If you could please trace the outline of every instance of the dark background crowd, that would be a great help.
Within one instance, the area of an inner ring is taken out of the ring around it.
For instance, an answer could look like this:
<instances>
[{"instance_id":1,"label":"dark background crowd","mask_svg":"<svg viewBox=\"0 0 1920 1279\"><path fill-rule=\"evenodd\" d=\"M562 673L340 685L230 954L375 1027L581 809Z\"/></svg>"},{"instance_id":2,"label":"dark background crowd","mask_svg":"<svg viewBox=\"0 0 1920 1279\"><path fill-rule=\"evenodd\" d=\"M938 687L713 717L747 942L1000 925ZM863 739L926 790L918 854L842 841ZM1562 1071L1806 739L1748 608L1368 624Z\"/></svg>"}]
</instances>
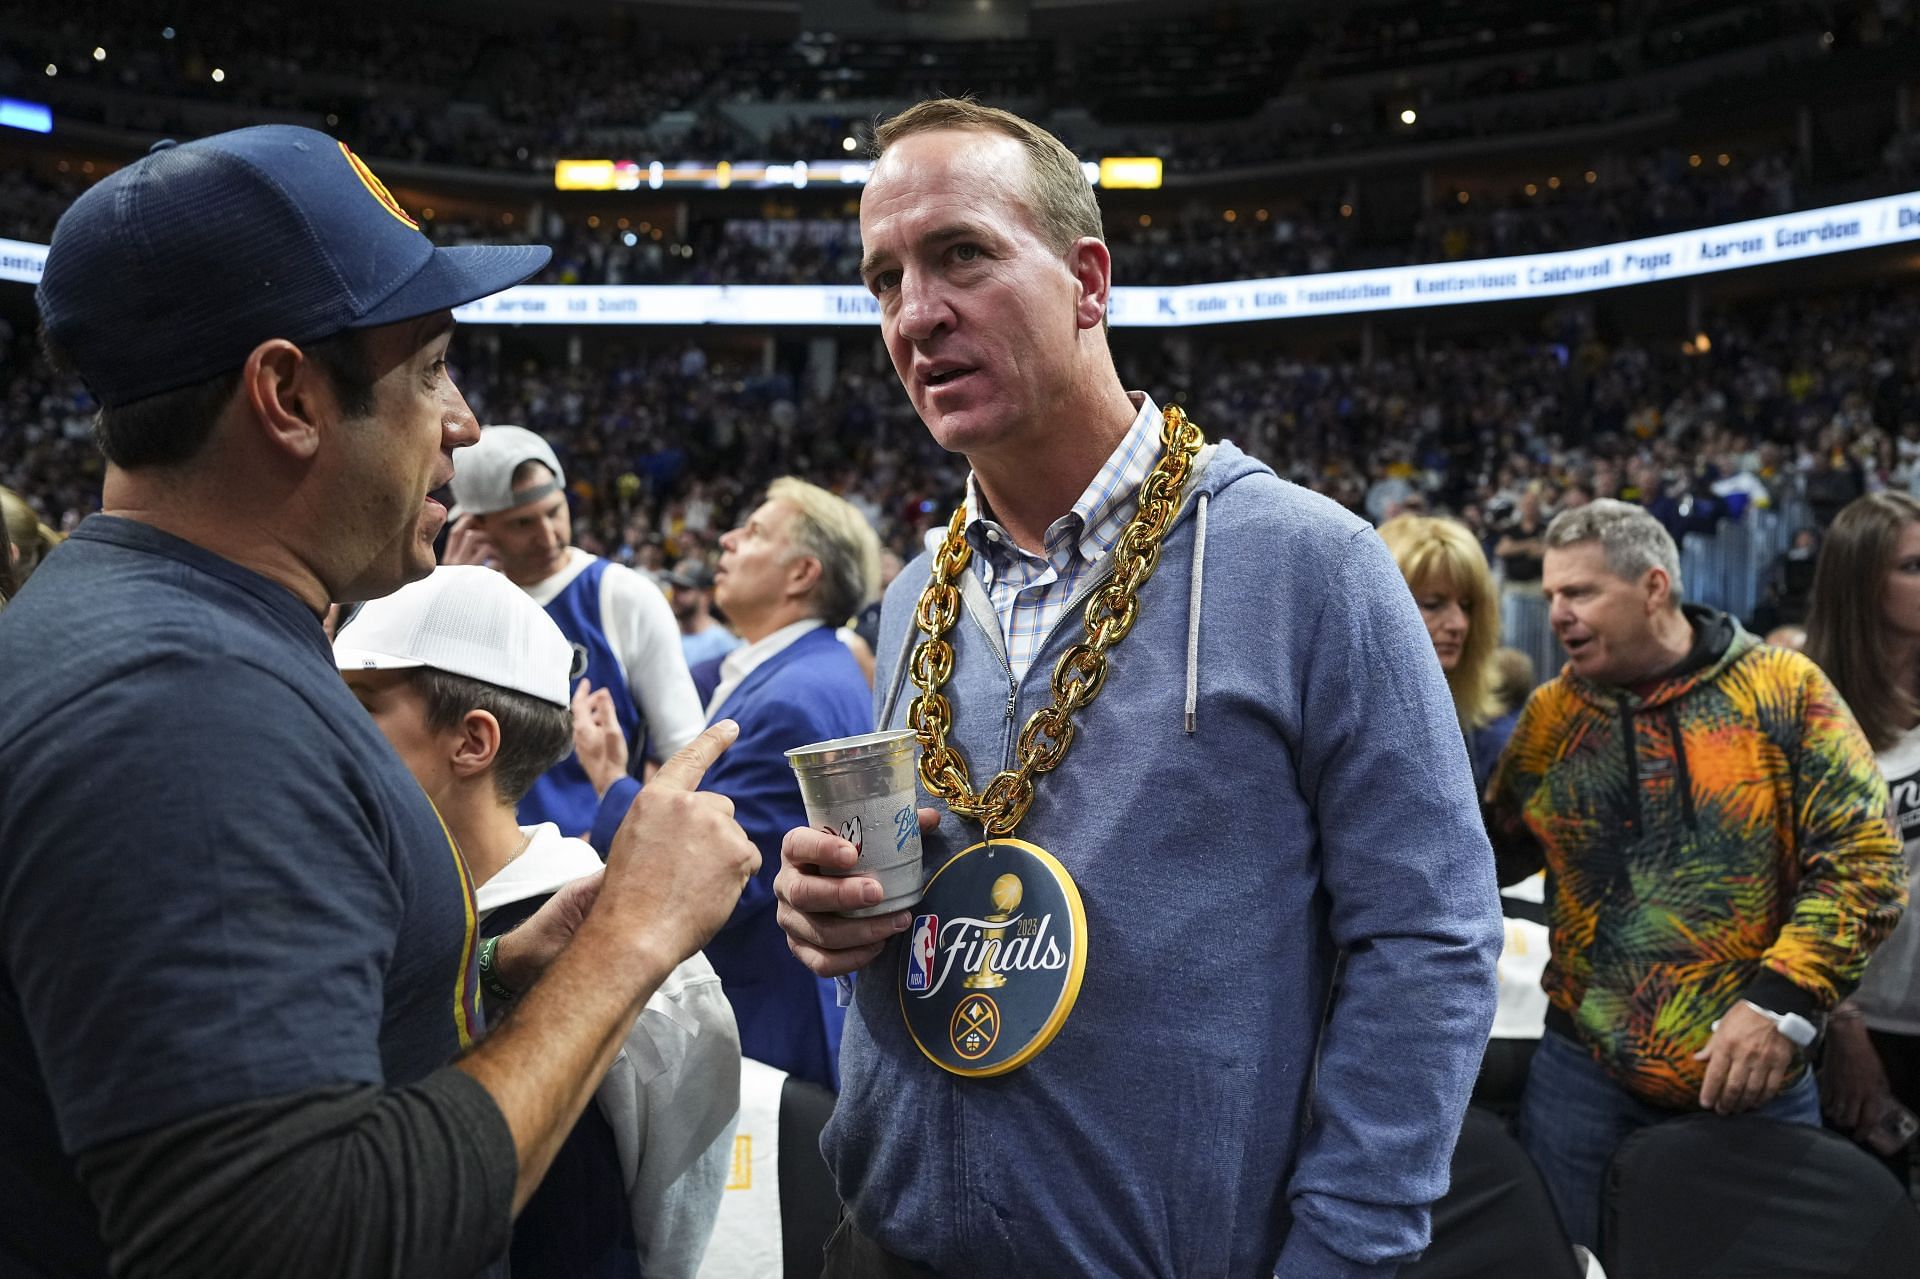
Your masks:
<instances>
[{"instance_id":1,"label":"dark background crowd","mask_svg":"<svg viewBox=\"0 0 1920 1279\"><path fill-rule=\"evenodd\" d=\"M856 284L858 189L555 192L549 177L556 158L859 160L878 114L919 94L968 89L1039 117L1084 157L1161 157L1166 186L1101 193L1117 283L1170 285L1550 251L1696 228L1909 189L1920 175L1912 6L1887 0L1751 5L1722 0L1630 0L1543 15L1504 0L1129 15L1094 34L1037 13L1020 36L787 29L738 17L583 7L539 18L497 5L398 4L343 24L325 7L283 12L218 1L176 14L127 1L26 14L0 32L0 92L51 105L56 133L0 135L0 235L43 243L71 198L164 134L183 137L266 118L309 124L351 141L440 243L532 239L556 248L538 282L562 284ZM1115 335L1123 373L1302 482L1379 522L1405 509L1457 513L1493 552L1508 529L1600 495L1640 501L1681 535L1765 506L1818 529L1853 495L1920 488L1915 295L1888 257L1836 279L1807 270L1758 291L1711 276L1640 303L1597 299L1351 324L1235 326L1184 336ZM774 475L797 470L846 493L904 553L961 491L960 468L925 440L875 339L861 332L464 331L454 349L461 385L485 421L521 423L552 438L569 465L581 544L653 568L716 551L716 540ZM0 482L22 493L51 527L69 528L98 503L86 395L38 359L24 288L0 295Z\"/></svg>"},{"instance_id":2,"label":"dark background crowd","mask_svg":"<svg viewBox=\"0 0 1920 1279\"><path fill-rule=\"evenodd\" d=\"M858 285L859 185L687 186L587 192L556 189L558 160L859 163L879 117L930 93L967 92L1042 122L1082 158L1159 158L1163 186L1098 191L1116 284L1169 286L1557 252L1920 190L1920 23L1910 0L1626 0L1549 9L1515 0L1209 6L1169 21L1161 6L1122 0L1097 24L1089 2L1031 11L1020 34L993 33L959 6L915 5L905 34L814 26L808 2L577 4L535 14L503 0L400 0L373 10L209 2L165 12L140 0L11 13L0 27L0 95L50 107L51 134L0 128L0 237L44 245L73 199L166 136L186 139L267 120L309 125L350 143L438 244L548 242L555 255L532 283L559 285ZM1555 299L1110 334L1121 379L1377 526L1406 515L1449 515L1467 526L1506 593L1507 643L1525 651L1500 707L1506 733L1529 690L1566 656L1544 624L1541 536L1556 516L1611 497L1647 510L1688 553L1745 582L1688 581L1689 601L1727 605L1758 632L1807 620L1818 556L1840 513L1870 494L1920 495L1920 255L1915 242ZM967 460L936 447L903 391L876 326L835 328L463 325L449 349L452 376L481 424L524 426L551 444L564 468L574 546L648 573L670 593L684 640L705 626L723 542L782 476L803 476L847 500L900 560L911 559L966 492ZM0 280L0 479L52 533L68 533L100 507L103 470L88 392L41 352L30 286Z\"/></svg>"},{"instance_id":3,"label":"dark background crowd","mask_svg":"<svg viewBox=\"0 0 1920 1279\"><path fill-rule=\"evenodd\" d=\"M1856 495L1890 488L1920 494L1920 306L1912 289L1890 286L1728 307L1705 324L1706 344L1603 336L1577 307L1550 313L1532 334L1459 337L1360 353L1289 353L1266 341L1232 335L1202 342L1118 334L1122 373L1270 463L1285 476L1379 522L1410 509L1458 513L1491 550L1529 504L1543 521L1569 502L1616 495L1649 506L1676 535L1705 530L1751 506L1804 509L1818 528ZM775 475L813 475L860 506L892 547L904 553L949 511L963 484L963 466L930 444L874 338L843 338L822 353L805 344L742 344L595 335L570 362L565 344L470 328L456 342L456 377L483 422L522 424L552 440L568 467L581 546L655 570L689 555L717 556L717 538L751 507ZM12 334L0 448L0 483L28 496L51 526L68 529L98 504L100 462L89 436L90 404L82 388L33 358L31 333Z\"/></svg>"}]
</instances>

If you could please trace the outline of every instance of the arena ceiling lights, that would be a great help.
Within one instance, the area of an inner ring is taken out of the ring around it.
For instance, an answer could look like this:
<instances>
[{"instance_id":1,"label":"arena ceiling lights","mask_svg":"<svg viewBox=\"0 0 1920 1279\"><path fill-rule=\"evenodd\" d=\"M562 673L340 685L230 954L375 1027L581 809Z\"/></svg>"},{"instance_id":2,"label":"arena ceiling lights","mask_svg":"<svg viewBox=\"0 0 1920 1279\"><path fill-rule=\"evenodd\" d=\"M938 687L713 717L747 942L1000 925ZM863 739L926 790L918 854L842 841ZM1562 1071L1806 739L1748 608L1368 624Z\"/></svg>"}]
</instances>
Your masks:
<instances>
[{"instance_id":1,"label":"arena ceiling lights","mask_svg":"<svg viewBox=\"0 0 1920 1279\"><path fill-rule=\"evenodd\" d=\"M776 163L768 161L667 162L599 159L562 159L555 164L554 185L557 190L613 192L672 189L766 189L820 187L862 187L871 178L872 162L842 159ZM1162 161L1155 157L1113 157L1081 164L1091 186L1115 189L1159 189L1162 179Z\"/></svg>"},{"instance_id":2,"label":"arena ceiling lights","mask_svg":"<svg viewBox=\"0 0 1920 1279\"><path fill-rule=\"evenodd\" d=\"M564 191L627 191L695 188L723 190L733 188L754 189L864 186L871 173L871 162L845 160L799 161L784 163L753 161L703 163L685 162L673 163L575 159L558 161L555 169L554 188Z\"/></svg>"},{"instance_id":3,"label":"arena ceiling lights","mask_svg":"<svg viewBox=\"0 0 1920 1279\"><path fill-rule=\"evenodd\" d=\"M1920 241L1920 191L1894 196L1579 250L1461 262L1186 286L1115 288L1109 314L1115 326L1167 328L1564 296ZM458 320L471 324L632 325L857 326L878 322L877 302L861 286L585 286L522 285L456 310ZM46 246L0 239L0 279L37 284L44 266Z\"/></svg>"}]
</instances>

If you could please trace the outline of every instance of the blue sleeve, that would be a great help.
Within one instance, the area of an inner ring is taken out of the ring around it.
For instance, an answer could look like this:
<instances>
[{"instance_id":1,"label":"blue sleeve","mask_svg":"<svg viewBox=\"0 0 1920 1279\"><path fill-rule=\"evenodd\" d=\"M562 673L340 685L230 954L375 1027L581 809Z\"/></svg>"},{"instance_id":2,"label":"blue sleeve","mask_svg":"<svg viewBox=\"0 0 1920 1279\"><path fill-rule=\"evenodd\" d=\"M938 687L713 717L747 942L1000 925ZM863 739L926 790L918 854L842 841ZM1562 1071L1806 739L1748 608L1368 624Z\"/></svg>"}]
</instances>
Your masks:
<instances>
[{"instance_id":1,"label":"blue sleeve","mask_svg":"<svg viewBox=\"0 0 1920 1279\"><path fill-rule=\"evenodd\" d=\"M626 815L642 788L642 782L630 776L622 776L614 782L600 799L589 835L589 843L604 861L609 853L612 841Z\"/></svg>"},{"instance_id":2,"label":"blue sleeve","mask_svg":"<svg viewBox=\"0 0 1920 1279\"><path fill-rule=\"evenodd\" d=\"M1446 1189L1452 1152L1496 1009L1495 966L1503 936L1490 847L1480 821L1465 745L1443 677L1415 606L1387 550L1371 530L1360 530L1329 573L1304 680L1306 734L1300 764L1301 782L1317 813L1332 937L1345 957L1344 977L1322 1039L1307 1130L1288 1190L1296 1222L1276 1269L1284 1279L1385 1273L1428 1243L1430 1205Z\"/></svg>"},{"instance_id":3,"label":"blue sleeve","mask_svg":"<svg viewBox=\"0 0 1920 1279\"><path fill-rule=\"evenodd\" d=\"M690 676L703 709L710 701L721 680L721 667L724 657L713 657L694 664L690 669Z\"/></svg>"},{"instance_id":4,"label":"blue sleeve","mask_svg":"<svg viewBox=\"0 0 1920 1279\"><path fill-rule=\"evenodd\" d=\"M1512 736L1517 719L1517 712L1510 711L1471 731L1468 737L1469 751L1476 793L1484 795L1501 755Z\"/></svg>"},{"instance_id":5,"label":"blue sleeve","mask_svg":"<svg viewBox=\"0 0 1920 1279\"><path fill-rule=\"evenodd\" d=\"M808 824L796 779L783 752L813 742L870 731L871 718L864 709L868 691L856 668L857 694L844 698L833 688L816 688L817 696L804 699L774 698L726 708L740 722L741 736L713 767L702 787L727 795L735 803L735 818L759 849L763 860L759 872L748 882L723 933L741 927L773 903L773 881L780 870L781 846L788 831Z\"/></svg>"},{"instance_id":6,"label":"blue sleeve","mask_svg":"<svg viewBox=\"0 0 1920 1279\"><path fill-rule=\"evenodd\" d=\"M43 725L34 751L17 751L0 825L8 872L0 881L0 947L11 992L49 1092L63 1149L76 1153L223 1106L326 1086L384 1083L380 1046L385 978L405 897L387 853L393 838L371 782L320 712L280 677L229 657L172 655L63 707L60 724Z\"/></svg>"}]
</instances>

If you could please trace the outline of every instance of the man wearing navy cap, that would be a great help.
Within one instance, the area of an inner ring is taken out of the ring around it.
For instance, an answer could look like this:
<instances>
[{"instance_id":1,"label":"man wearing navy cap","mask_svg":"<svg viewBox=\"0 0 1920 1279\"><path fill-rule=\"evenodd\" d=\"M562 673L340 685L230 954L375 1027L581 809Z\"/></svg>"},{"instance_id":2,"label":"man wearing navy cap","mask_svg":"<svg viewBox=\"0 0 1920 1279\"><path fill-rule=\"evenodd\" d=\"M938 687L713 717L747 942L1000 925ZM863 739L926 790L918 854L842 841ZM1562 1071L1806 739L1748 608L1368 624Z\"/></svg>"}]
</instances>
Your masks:
<instances>
[{"instance_id":1,"label":"man wearing navy cap","mask_svg":"<svg viewBox=\"0 0 1920 1279\"><path fill-rule=\"evenodd\" d=\"M484 1271L654 986L724 920L759 858L718 797L690 793L733 732L719 724L664 768L616 839L604 877L562 894L489 955L496 980L527 993L478 1048L477 935L469 870L430 803L339 679L320 620L331 602L375 599L429 572L444 510L430 498L478 427L446 371L453 308L521 281L548 260L544 246L436 249L346 145L307 129L269 125L162 148L82 195L57 226L37 297L50 353L84 379L100 406L95 432L107 460L102 507L39 572L35 590L0 617L0 1131L0 1272L75 1275L471 1275Z\"/></svg>"}]
</instances>

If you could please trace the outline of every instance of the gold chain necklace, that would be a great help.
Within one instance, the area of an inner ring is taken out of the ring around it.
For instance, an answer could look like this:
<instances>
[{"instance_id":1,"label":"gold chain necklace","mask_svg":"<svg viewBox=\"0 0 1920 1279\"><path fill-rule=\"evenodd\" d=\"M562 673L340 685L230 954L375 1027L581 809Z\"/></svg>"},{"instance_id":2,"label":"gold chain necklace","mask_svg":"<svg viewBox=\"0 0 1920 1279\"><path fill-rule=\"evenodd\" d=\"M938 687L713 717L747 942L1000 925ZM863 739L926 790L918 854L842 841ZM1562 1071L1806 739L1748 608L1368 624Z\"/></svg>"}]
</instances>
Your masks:
<instances>
[{"instance_id":1,"label":"gold chain necklace","mask_svg":"<svg viewBox=\"0 0 1920 1279\"><path fill-rule=\"evenodd\" d=\"M1178 512L1185 484L1204 437L1178 406L1168 406L1163 413L1162 455L1142 484L1137 512L1117 540L1114 568L1089 597L1084 614L1085 639L1068 650L1057 663L1050 682L1053 701L1029 717L1017 739L1018 768L1000 771L981 792L973 792L967 762L946 737L953 723L951 702L939 691L953 672L954 651L946 636L958 617L962 599L957 583L972 554L965 537L965 506L953 513L945 540L933 556L929 583L918 602L914 621L926 638L913 650L909 675L920 693L908 707L908 723L917 733L922 752L918 770L922 783L957 815L980 821L989 837L1009 835L1033 803L1036 776L1058 766L1075 736L1073 713L1091 703L1106 681L1108 652L1128 634L1138 617L1138 594L1157 566L1161 545Z\"/></svg>"}]
</instances>

